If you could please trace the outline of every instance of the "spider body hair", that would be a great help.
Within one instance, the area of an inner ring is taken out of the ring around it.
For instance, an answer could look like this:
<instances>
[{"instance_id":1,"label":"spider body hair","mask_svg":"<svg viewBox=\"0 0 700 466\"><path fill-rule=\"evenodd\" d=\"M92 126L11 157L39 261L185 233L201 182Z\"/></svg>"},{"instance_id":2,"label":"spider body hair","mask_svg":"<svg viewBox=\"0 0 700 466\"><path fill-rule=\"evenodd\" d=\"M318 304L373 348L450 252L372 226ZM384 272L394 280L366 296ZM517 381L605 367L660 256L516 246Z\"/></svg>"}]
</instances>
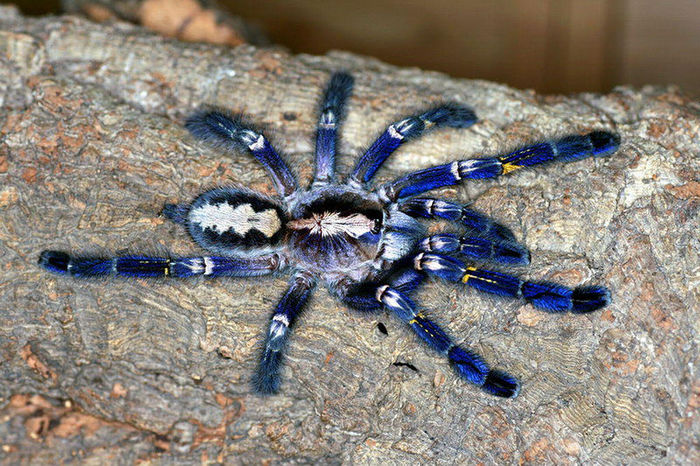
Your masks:
<instances>
[{"instance_id":1,"label":"spider body hair","mask_svg":"<svg viewBox=\"0 0 700 466\"><path fill-rule=\"evenodd\" d=\"M493 395L512 399L521 391L518 380L504 371L490 367L481 356L453 338L423 312L411 296L431 276L493 295L523 300L549 313L589 313L610 303L610 292L602 285L570 287L550 282L531 281L490 268L489 263L506 267L529 265L530 254L509 229L476 210L444 200L417 196L427 191L472 180L492 179L521 169L612 154L620 146L620 136L600 129L524 146L503 154L455 161L410 173L373 189L368 184L387 158L404 143L440 127L467 128L477 121L473 110L457 102L443 103L390 124L365 151L346 180L336 181L335 158L339 130L355 80L347 73L335 73L330 79L318 108L314 180L308 189L301 189L293 173L262 132L248 125L243 118L224 110L203 110L192 115L185 125L195 138L226 152L247 151L267 170L279 196L271 197L237 185L207 190L190 203L164 205L163 216L184 227L198 246L211 253L186 257L127 255L114 257L73 255L51 250L41 252L38 263L49 271L81 278L106 276L187 278L198 277L255 277L291 272L293 278L270 318L252 386L263 395L279 391L285 351L293 329L317 283L321 282L346 306L362 312L375 313L385 309L407 324L423 343L445 357L457 376ZM457 231L437 232L428 236L426 226L420 221L441 220L451 223Z\"/></svg>"}]
</instances>

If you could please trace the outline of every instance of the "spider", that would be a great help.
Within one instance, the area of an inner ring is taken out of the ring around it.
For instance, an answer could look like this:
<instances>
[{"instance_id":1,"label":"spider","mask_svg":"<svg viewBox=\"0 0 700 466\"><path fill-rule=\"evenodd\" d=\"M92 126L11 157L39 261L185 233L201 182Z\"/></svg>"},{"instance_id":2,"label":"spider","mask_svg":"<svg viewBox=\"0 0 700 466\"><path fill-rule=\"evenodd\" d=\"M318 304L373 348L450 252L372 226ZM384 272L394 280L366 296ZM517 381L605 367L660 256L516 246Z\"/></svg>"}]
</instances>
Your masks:
<instances>
[{"instance_id":1,"label":"spider","mask_svg":"<svg viewBox=\"0 0 700 466\"><path fill-rule=\"evenodd\" d=\"M556 161L566 162L609 155L619 148L620 136L601 130L528 145L501 155L459 160L410 173L371 190L370 181L387 158L405 143L439 127L467 128L477 121L474 111L458 103L447 102L393 123L369 146L346 179L340 182L334 174L338 130L355 80L348 74L340 71L331 76L320 105L316 136L314 180L308 189L300 188L295 176L265 136L238 116L219 109L201 110L190 117L185 125L194 137L228 152L247 151L265 167L279 195L272 197L241 187L221 187L204 192L191 203L166 204L162 215L184 227L199 246L215 255L191 257L151 257L136 255L113 257L88 257L56 251L43 251L38 262L49 271L81 278L111 275L130 277L254 277L290 271L293 275L288 288L272 313L253 383L256 392L269 395L279 390L281 366L290 333L318 281L349 307L366 312L391 311L431 347L444 356L459 377L498 397L514 398L521 388L517 379L503 371L491 368L477 353L457 343L439 326L425 315L409 296L430 275L496 295L524 300L543 311L585 313L597 310L610 303L610 292L600 285L571 288L550 282L528 281L488 268L488 263L504 266L529 265L529 250L517 242L511 231L477 211L445 200L418 196L430 190L474 180L493 179L517 170ZM461 232L427 235L427 227L417 219L445 220L457 226Z\"/></svg>"}]
</instances>

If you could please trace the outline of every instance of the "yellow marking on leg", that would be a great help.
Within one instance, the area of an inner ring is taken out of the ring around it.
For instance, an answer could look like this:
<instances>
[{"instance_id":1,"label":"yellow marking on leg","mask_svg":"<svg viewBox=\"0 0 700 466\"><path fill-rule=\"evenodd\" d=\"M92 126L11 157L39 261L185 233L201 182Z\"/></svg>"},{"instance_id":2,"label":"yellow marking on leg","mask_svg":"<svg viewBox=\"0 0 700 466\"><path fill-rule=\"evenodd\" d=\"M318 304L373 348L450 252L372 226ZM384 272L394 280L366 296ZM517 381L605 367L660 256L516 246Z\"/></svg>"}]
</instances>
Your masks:
<instances>
[{"instance_id":1,"label":"yellow marking on leg","mask_svg":"<svg viewBox=\"0 0 700 466\"><path fill-rule=\"evenodd\" d=\"M472 272L478 270L474 267L467 267L466 272L462 278L462 282L465 283L467 283L470 278L475 278L468 272Z\"/></svg>"},{"instance_id":2,"label":"yellow marking on leg","mask_svg":"<svg viewBox=\"0 0 700 466\"><path fill-rule=\"evenodd\" d=\"M487 283L498 284L500 283L496 280L493 280L482 277L478 277L470 274L469 272L473 272L478 270L477 268L473 267L469 267L467 268L467 272L462 278L462 282L466 284L470 278L474 278L482 281Z\"/></svg>"},{"instance_id":3,"label":"yellow marking on leg","mask_svg":"<svg viewBox=\"0 0 700 466\"><path fill-rule=\"evenodd\" d=\"M524 167L510 163L506 163L502 165L502 175L504 175Z\"/></svg>"},{"instance_id":4,"label":"yellow marking on leg","mask_svg":"<svg viewBox=\"0 0 700 466\"><path fill-rule=\"evenodd\" d=\"M420 313L419 313L408 323L411 325L416 324L432 338L435 339L436 337L431 331L427 330L425 326L423 321L424 321L428 320ZM422 320L417 320L420 319Z\"/></svg>"}]
</instances>

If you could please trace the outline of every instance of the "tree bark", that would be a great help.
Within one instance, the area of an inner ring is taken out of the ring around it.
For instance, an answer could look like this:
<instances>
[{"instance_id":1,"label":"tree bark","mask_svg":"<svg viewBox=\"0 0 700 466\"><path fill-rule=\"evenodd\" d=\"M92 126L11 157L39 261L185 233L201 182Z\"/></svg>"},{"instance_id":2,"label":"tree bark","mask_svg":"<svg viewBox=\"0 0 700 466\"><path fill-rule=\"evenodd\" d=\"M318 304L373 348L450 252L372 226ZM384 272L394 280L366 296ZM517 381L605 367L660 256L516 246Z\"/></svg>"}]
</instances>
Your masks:
<instances>
[{"instance_id":1,"label":"tree bark","mask_svg":"<svg viewBox=\"0 0 700 466\"><path fill-rule=\"evenodd\" d=\"M541 96L490 82L457 79L416 69L402 69L339 51L318 58L243 45L235 48L178 42L125 23L94 23L75 17L24 18L13 8L0 6L0 411L1 458L4 463L194 461L242 464L266 462L385 463L697 462L700 395L698 375L698 237L700 106L673 87L616 88L608 95ZM467 156L495 154L538 139L606 127L621 134L621 149L609 158L562 164L442 191L438 195L470 203L509 226L532 253L532 264L522 275L569 284L598 283L612 288L613 304L591 315L549 315L517 301L497 300L445 283L429 282L417 299L457 339L523 380L522 392L516 400L495 399L456 378L444 360L423 346L401 322L387 314L361 315L344 308L320 287L291 339L281 394L267 398L252 394L249 382L271 309L286 287L287 277L246 280L77 280L49 274L35 263L42 249L112 253L128 251L200 253L184 231L158 215L164 203L190 200L207 188L234 182L273 194L263 170L246 154L222 154L193 140L181 126L186 115L206 103L242 112L264 127L304 181L309 180L318 98L331 70L350 70L357 80L341 139L340 171L346 174L360 153L390 121L443 99L472 105L481 121L468 130L440 130L402 148L379 174L384 181L410 170Z\"/></svg>"}]
</instances>

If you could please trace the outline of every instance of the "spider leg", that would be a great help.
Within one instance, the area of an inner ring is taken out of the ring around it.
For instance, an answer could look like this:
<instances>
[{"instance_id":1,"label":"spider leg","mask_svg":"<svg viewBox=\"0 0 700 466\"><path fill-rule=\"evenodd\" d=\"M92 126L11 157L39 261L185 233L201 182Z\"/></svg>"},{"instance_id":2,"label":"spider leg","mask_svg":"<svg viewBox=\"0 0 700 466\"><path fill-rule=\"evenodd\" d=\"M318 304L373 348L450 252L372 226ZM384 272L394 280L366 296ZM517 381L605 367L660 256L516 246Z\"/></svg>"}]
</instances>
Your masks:
<instances>
[{"instance_id":1,"label":"spider leg","mask_svg":"<svg viewBox=\"0 0 700 466\"><path fill-rule=\"evenodd\" d=\"M405 142L419 137L427 131L434 128L440 127L467 128L476 122L477 118L472 110L457 103L448 103L431 108L424 112L393 123L379 136L366 151L357 163L350 178L360 183L368 183L387 158Z\"/></svg>"},{"instance_id":2,"label":"spider leg","mask_svg":"<svg viewBox=\"0 0 700 466\"><path fill-rule=\"evenodd\" d=\"M534 166L554 161L567 162L578 160L592 156L599 157L608 155L616 151L620 143L618 134L602 131L595 131L584 135L573 135L558 139L520 148L512 152L494 157L468 159L432 167L405 175L381 187L380 191L389 200L393 201L417 195L437 188L459 184L466 179L484 179L495 178L522 168Z\"/></svg>"},{"instance_id":3,"label":"spider leg","mask_svg":"<svg viewBox=\"0 0 700 466\"><path fill-rule=\"evenodd\" d=\"M408 296L419 287L428 275L411 267L405 267L392 274L388 279L379 281L365 282L354 283L346 289L342 290L339 297L347 306L360 311L371 312L382 310L383 304L376 299L376 291L378 287L389 284L394 289Z\"/></svg>"},{"instance_id":4,"label":"spider leg","mask_svg":"<svg viewBox=\"0 0 700 466\"><path fill-rule=\"evenodd\" d=\"M293 193L297 188L297 181L287 165L264 136L257 131L245 125L238 117L223 111L201 111L189 117L185 125L192 135L212 145L232 152L243 148L248 150L265 168L272 179L278 192L283 196L287 196Z\"/></svg>"},{"instance_id":5,"label":"spider leg","mask_svg":"<svg viewBox=\"0 0 700 466\"><path fill-rule=\"evenodd\" d=\"M82 278L114 275L118 276L143 278L154 277L162 277L185 278L200 275L210 277L230 276L235 277L246 277L268 275L284 267L284 263L278 253L250 259L243 258L204 256L198 257L171 258L139 256L124 256L108 258L104 257L76 257L60 251L43 251L40 255L39 264L50 271Z\"/></svg>"},{"instance_id":6,"label":"spider leg","mask_svg":"<svg viewBox=\"0 0 700 466\"><path fill-rule=\"evenodd\" d=\"M519 391L519 383L515 378L506 373L496 370L490 369L479 355L454 343L444 330L415 309L415 305L405 293L388 285L370 287L362 286L351 289L347 298L356 301L367 301L374 300L377 306L384 306L392 311L403 321L407 323L424 342L447 358L451 366L460 377L480 387L493 395L510 398L516 397Z\"/></svg>"},{"instance_id":7,"label":"spider leg","mask_svg":"<svg viewBox=\"0 0 700 466\"><path fill-rule=\"evenodd\" d=\"M344 115L344 106L352 91L354 80L348 73L334 73L327 86L321 106L319 119L317 127L316 152L316 158L314 184L326 184L333 181L335 174L335 160L338 128Z\"/></svg>"},{"instance_id":8,"label":"spider leg","mask_svg":"<svg viewBox=\"0 0 700 466\"><path fill-rule=\"evenodd\" d=\"M483 292L515 298L522 298L537 308L549 312L561 312L570 311L574 313L583 313L595 311L609 304L610 300L609 290L600 286L590 286L571 288L558 284L549 282L536 282L524 281L517 277L486 269L469 266L458 259L440 254L431 254L421 252L414 257L414 267L452 282L461 282Z\"/></svg>"},{"instance_id":9,"label":"spider leg","mask_svg":"<svg viewBox=\"0 0 700 466\"><path fill-rule=\"evenodd\" d=\"M494 240L471 236L458 236L451 234L438 234L424 238L419 244L419 251L449 254L461 254L472 260L479 261L494 262L510 266L525 265L530 264L530 254L528 250L517 243Z\"/></svg>"},{"instance_id":10,"label":"spider leg","mask_svg":"<svg viewBox=\"0 0 700 466\"><path fill-rule=\"evenodd\" d=\"M261 394L272 394L278 392L280 381L280 370L283 359L283 354L291 328L302 311L310 295L315 282L309 274L299 273L292 280L289 287L277 305L272 315L271 320L264 347L253 382L253 386Z\"/></svg>"},{"instance_id":11,"label":"spider leg","mask_svg":"<svg viewBox=\"0 0 700 466\"><path fill-rule=\"evenodd\" d=\"M413 217L419 217L429 219L444 219L454 223L460 224L478 233L485 238L494 238L506 242L515 243L516 240L512 232L506 227L495 222L485 215L477 211L460 205L437 199L431 198L414 198L403 202L398 205L399 210Z\"/></svg>"}]
</instances>

